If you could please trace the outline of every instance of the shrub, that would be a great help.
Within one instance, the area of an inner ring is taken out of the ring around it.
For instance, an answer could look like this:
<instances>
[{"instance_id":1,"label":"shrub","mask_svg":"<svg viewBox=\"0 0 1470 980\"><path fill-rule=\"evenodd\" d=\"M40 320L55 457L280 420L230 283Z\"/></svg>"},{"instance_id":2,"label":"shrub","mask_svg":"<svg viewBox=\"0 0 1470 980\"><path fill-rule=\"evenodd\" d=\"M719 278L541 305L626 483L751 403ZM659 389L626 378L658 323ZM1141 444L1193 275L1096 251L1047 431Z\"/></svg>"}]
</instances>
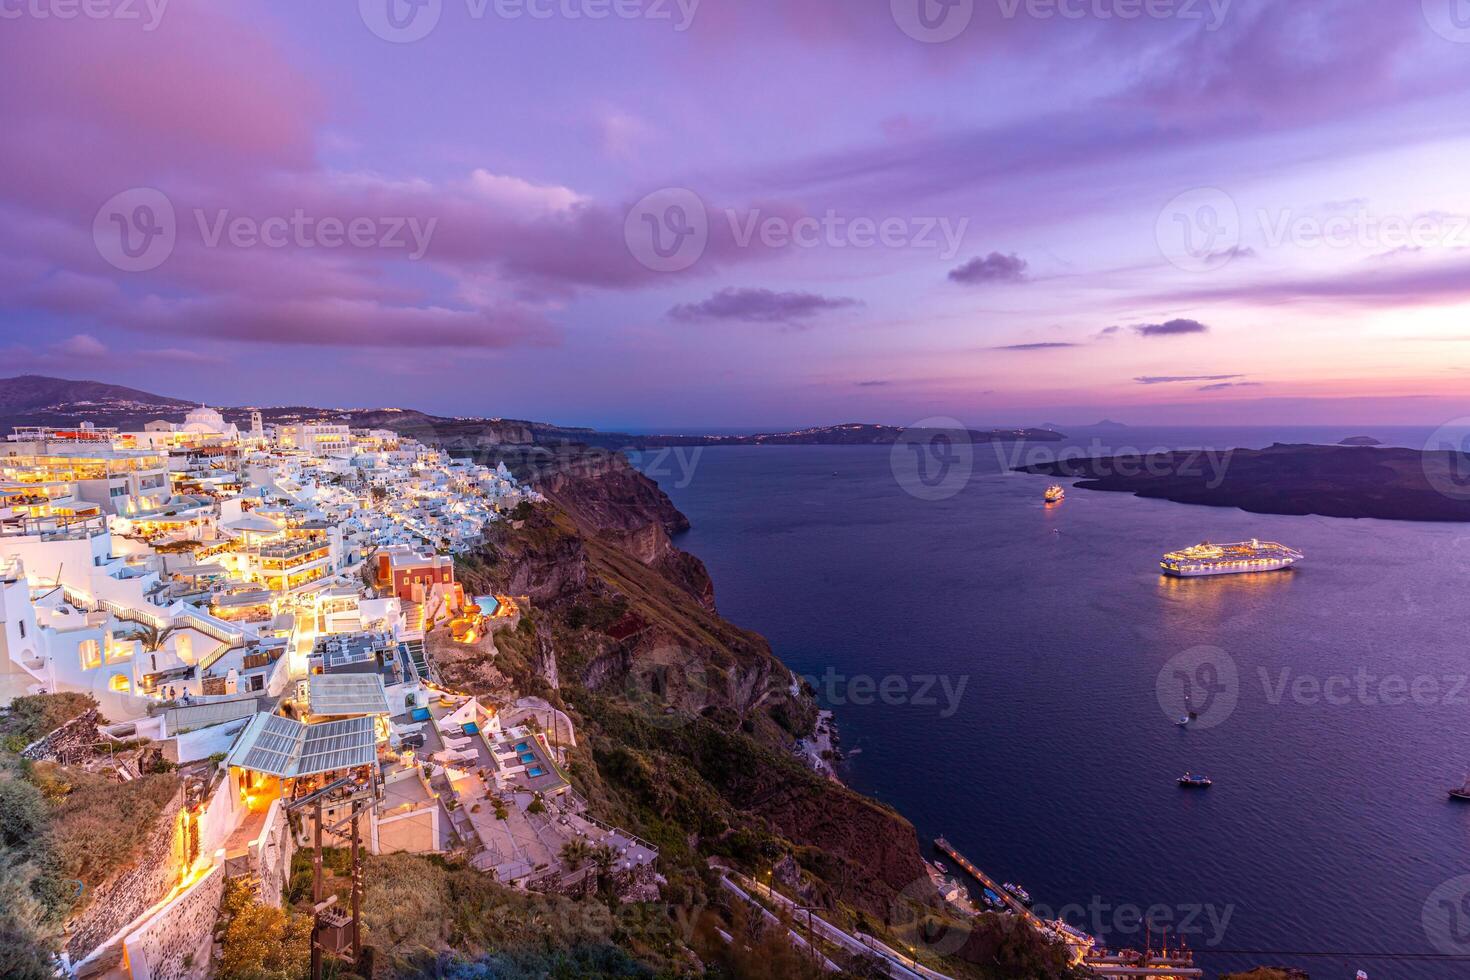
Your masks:
<instances>
[{"instance_id":1,"label":"shrub","mask_svg":"<svg viewBox=\"0 0 1470 980\"><path fill-rule=\"evenodd\" d=\"M125 783L116 783L104 777L45 763L35 765L33 778L38 782L54 784L64 778L70 785L65 794L51 801L50 812L53 844L63 877L77 879L95 887L117 869L136 862L163 809L178 790L179 780L172 774L147 775Z\"/></svg>"},{"instance_id":2,"label":"shrub","mask_svg":"<svg viewBox=\"0 0 1470 980\"><path fill-rule=\"evenodd\" d=\"M8 847L23 849L29 848L46 828L47 814L45 799L41 790L30 782L19 778L10 778L0 781L0 841Z\"/></svg>"},{"instance_id":3,"label":"shrub","mask_svg":"<svg viewBox=\"0 0 1470 980\"><path fill-rule=\"evenodd\" d=\"M12 702L9 715L4 727L8 743L19 742L15 752L89 710L97 707L97 702L89 695L73 692L16 697Z\"/></svg>"},{"instance_id":4,"label":"shrub","mask_svg":"<svg viewBox=\"0 0 1470 980\"><path fill-rule=\"evenodd\" d=\"M216 976L223 980L300 980L309 961L311 922L308 916L258 903L248 886L236 881L229 881L221 909L224 926L221 938L221 954Z\"/></svg>"}]
</instances>

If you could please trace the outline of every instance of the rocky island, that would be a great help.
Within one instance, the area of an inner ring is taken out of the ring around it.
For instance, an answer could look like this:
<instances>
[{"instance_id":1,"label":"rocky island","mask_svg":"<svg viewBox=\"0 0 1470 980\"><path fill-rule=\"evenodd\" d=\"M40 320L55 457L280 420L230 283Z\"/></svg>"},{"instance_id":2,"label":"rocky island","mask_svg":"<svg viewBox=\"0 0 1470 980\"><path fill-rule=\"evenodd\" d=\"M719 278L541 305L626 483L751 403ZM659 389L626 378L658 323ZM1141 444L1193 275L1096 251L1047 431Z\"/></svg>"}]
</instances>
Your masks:
<instances>
[{"instance_id":1,"label":"rocky island","mask_svg":"<svg viewBox=\"0 0 1470 980\"><path fill-rule=\"evenodd\" d=\"M1263 450L1237 449L1222 452L1194 450L1098 458L1067 458L1017 467L1020 472L1077 479L1081 489L1123 492L1182 503L1239 508L1251 513L1422 521L1470 521L1470 457L1460 452L1277 443Z\"/></svg>"}]
</instances>

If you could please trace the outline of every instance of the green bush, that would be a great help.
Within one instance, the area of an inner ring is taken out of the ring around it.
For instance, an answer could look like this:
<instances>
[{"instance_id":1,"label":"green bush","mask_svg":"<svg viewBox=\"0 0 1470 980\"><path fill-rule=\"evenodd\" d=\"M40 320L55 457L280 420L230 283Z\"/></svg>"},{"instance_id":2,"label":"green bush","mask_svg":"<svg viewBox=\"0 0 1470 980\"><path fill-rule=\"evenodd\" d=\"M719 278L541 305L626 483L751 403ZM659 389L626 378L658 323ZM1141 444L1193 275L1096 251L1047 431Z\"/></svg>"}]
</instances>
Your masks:
<instances>
[{"instance_id":1,"label":"green bush","mask_svg":"<svg viewBox=\"0 0 1470 980\"><path fill-rule=\"evenodd\" d=\"M29 781L21 778L8 778L0 782L0 841L8 847L22 849L31 847L47 826L47 810L44 796L40 789Z\"/></svg>"},{"instance_id":2,"label":"green bush","mask_svg":"<svg viewBox=\"0 0 1470 980\"><path fill-rule=\"evenodd\" d=\"M73 692L16 697L13 701L3 727L8 747L18 741L18 747L11 750L16 752L90 709L97 707L97 702L89 695Z\"/></svg>"},{"instance_id":3,"label":"green bush","mask_svg":"<svg viewBox=\"0 0 1470 980\"><path fill-rule=\"evenodd\" d=\"M221 908L223 927L221 938L221 954L216 975L221 980L301 980L309 964L311 923L309 916L265 905L257 901L249 887L237 881L229 881Z\"/></svg>"}]
</instances>

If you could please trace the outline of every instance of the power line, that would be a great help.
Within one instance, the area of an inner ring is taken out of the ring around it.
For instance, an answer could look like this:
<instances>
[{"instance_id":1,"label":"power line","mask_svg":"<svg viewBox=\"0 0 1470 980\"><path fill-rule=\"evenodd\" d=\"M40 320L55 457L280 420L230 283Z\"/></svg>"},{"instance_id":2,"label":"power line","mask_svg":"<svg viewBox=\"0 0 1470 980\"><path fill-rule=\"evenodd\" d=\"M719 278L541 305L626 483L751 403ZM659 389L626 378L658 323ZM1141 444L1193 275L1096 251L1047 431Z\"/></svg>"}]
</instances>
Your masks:
<instances>
[{"instance_id":1,"label":"power line","mask_svg":"<svg viewBox=\"0 0 1470 980\"><path fill-rule=\"evenodd\" d=\"M1418 952L1402 953L1393 953L1350 951L1294 951L1247 949L1221 949L1210 948L1190 950L1200 955L1233 955L1303 957L1334 957L1366 959L1443 961L1447 962L1470 961L1470 954L1449 954Z\"/></svg>"}]
</instances>

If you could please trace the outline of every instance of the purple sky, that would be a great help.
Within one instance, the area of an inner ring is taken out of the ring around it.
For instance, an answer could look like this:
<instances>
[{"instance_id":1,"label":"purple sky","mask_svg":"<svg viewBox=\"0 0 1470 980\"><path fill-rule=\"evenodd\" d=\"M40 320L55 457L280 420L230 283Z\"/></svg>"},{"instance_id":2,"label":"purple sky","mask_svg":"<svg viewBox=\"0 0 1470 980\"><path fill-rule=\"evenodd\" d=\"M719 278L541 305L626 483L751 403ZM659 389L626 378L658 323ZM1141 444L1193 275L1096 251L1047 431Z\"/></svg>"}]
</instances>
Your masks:
<instances>
[{"instance_id":1,"label":"purple sky","mask_svg":"<svg viewBox=\"0 0 1470 980\"><path fill-rule=\"evenodd\" d=\"M450 414L491 414L617 427L782 426L856 420L906 423L941 413L978 425L1043 422L1437 423L1466 413L1470 372L1470 30L1451 17L1458 1L1295 0L694 0L364 0L360 3L11 0L0 1L0 372L99 378L220 404L407 405Z\"/></svg>"}]
</instances>

